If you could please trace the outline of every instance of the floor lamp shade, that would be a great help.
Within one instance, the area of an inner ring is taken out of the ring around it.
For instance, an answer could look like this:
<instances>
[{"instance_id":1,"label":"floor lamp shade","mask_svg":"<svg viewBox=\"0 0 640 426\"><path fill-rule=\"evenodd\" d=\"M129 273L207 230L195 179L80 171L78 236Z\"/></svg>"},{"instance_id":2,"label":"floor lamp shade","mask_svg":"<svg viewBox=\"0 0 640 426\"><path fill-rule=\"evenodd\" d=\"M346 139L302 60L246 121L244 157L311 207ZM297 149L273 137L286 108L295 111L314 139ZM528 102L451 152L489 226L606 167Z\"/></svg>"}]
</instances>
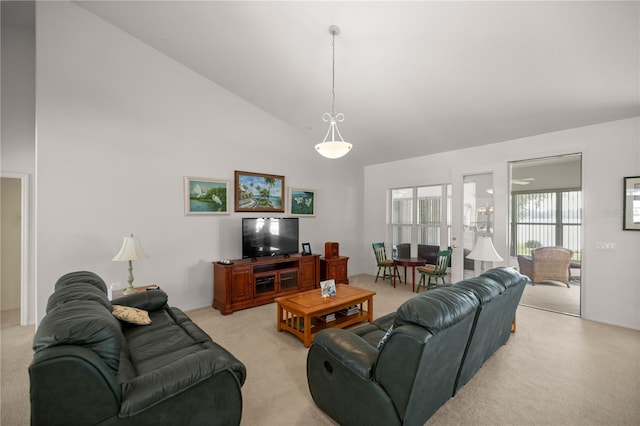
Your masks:
<instances>
[{"instance_id":1,"label":"floor lamp shade","mask_svg":"<svg viewBox=\"0 0 640 426\"><path fill-rule=\"evenodd\" d=\"M476 244L474 248L467 256L467 258L475 260L491 262L498 261L503 261L503 259L497 252L494 247L492 243L491 237L482 236L477 238Z\"/></svg>"},{"instance_id":2,"label":"floor lamp shade","mask_svg":"<svg viewBox=\"0 0 640 426\"><path fill-rule=\"evenodd\" d=\"M481 261L481 273L484 273L487 269L487 261L491 266L491 262L499 261L503 261L502 257L498 254L494 247L492 243L491 237L483 236L477 238L476 244L474 248L467 256L467 258L475 260Z\"/></svg>"}]
</instances>

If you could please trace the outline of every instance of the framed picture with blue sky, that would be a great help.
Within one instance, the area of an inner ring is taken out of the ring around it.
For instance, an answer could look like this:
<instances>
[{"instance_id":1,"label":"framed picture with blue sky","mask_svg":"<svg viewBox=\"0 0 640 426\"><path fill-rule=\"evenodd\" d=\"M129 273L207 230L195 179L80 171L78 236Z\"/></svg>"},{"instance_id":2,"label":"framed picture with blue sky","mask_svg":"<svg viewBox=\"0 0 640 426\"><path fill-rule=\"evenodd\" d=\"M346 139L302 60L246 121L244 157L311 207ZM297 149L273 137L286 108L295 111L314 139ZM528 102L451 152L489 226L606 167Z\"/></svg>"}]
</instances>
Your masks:
<instances>
[{"instance_id":1,"label":"framed picture with blue sky","mask_svg":"<svg viewBox=\"0 0 640 426\"><path fill-rule=\"evenodd\" d=\"M224 214L229 214L228 206L229 204L229 183L227 180L198 177L184 176L184 203L185 215L201 215Z\"/></svg>"}]
</instances>

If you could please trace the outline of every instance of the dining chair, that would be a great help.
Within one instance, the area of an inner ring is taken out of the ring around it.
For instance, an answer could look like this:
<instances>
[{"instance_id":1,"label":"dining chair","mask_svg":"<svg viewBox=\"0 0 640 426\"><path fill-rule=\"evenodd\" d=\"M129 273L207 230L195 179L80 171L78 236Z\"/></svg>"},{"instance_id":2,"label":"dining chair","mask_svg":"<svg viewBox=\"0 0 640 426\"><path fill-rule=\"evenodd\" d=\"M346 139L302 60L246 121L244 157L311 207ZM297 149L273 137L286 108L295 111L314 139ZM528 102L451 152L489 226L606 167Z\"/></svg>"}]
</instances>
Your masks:
<instances>
[{"instance_id":1,"label":"dining chair","mask_svg":"<svg viewBox=\"0 0 640 426\"><path fill-rule=\"evenodd\" d=\"M418 293L421 286L428 290L431 285L431 279L434 278L434 285L437 285L438 278L442 279L442 283L446 284L445 277L446 279L447 269L452 252L452 249L446 250L439 250L437 256L435 264L427 264L423 266L416 267L416 269L420 274L420 279L416 288L416 293ZM428 275L428 281L426 278Z\"/></svg>"},{"instance_id":2,"label":"dining chair","mask_svg":"<svg viewBox=\"0 0 640 426\"><path fill-rule=\"evenodd\" d=\"M393 265L394 267L393 259L388 259L386 253L385 245L383 241L378 243L372 243L372 245L376 260L378 269L375 280L376 283L382 270L382 276L383 280L388 279L393 280ZM401 281L399 273L396 268L396 273L399 280Z\"/></svg>"}]
</instances>

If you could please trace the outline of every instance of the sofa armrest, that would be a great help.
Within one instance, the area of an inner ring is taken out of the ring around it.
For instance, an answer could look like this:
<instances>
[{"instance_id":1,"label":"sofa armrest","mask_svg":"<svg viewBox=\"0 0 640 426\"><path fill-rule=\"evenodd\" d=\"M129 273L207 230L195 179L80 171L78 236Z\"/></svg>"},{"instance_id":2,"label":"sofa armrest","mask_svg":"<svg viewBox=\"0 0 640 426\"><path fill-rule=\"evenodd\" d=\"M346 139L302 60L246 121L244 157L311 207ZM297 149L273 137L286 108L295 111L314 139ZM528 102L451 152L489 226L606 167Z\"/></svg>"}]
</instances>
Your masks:
<instances>
[{"instance_id":1,"label":"sofa armrest","mask_svg":"<svg viewBox=\"0 0 640 426\"><path fill-rule=\"evenodd\" d=\"M373 368L377 359L379 352L376 348L372 347L366 340L350 331L331 328L318 333L315 338L313 344L321 346L337 360L361 377L370 380L372 379Z\"/></svg>"},{"instance_id":2,"label":"sofa armrest","mask_svg":"<svg viewBox=\"0 0 640 426\"><path fill-rule=\"evenodd\" d=\"M114 374L101 357L89 348L75 345L61 345L44 349L35 353L29 369L30 387L31 425L59 425L70 424L70 418L76 424L98 424L108 418L116 416L120 407L121 389Z\"/></svg>"},{"instance_id":3,"label":"sofa armrest","mask_svg":"<svg viewBox=\"0 0 640 426\"><path fill-rule=\"evenodd\" d=\"M167 305L168 297L164 291L160 290L151 290L122 296L111 301L111 305L119 305L137 308L147 311L153 311L162 308Z\"/></svg>"},{"instance_id":4,"label":"sofa armrest","mask_svg":"<svg viewBox=\"0 0 640 426\"><path fill-rule=\"evenodd\" d=\"M236 361L231 359L222 351L208 350L204 350L188 355L175 362L168 364L137 377L128 382L122 384L122 403L119 416L124 417L134 416L168 399L173 397L206 380L218 374L231 374L240 389L241 385L236 374L233 369L237 368Z\"/></svg>"}]
</instances>

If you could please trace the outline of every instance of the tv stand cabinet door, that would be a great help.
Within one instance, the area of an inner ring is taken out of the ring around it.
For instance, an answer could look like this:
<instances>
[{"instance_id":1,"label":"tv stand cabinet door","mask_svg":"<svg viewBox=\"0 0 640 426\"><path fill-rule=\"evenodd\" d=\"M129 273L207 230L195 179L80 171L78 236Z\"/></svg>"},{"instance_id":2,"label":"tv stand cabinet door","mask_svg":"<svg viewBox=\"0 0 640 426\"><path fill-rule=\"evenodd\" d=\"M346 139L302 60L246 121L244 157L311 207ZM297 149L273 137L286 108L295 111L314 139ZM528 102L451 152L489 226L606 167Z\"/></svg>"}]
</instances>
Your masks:
<instances>
[{"instance_id":1,"label":"tv stand cabinet door","mask_svg":"<svg viewBox=\"0 0 640 426\"><path fill-rule=\"evenodd\" d=\"M253 284L253 269L249 266L239 266L233 268L232 274L231 291L231 302L234 303L251 299L253 294L252 290Z\"/></svg>"},{"instance_id":2,"label":"tv stand cabinet door","mask_svg":"<svg viewBox=\"0 0 640 426\"><path fill-rule=\"evenodd\" d=\"M299 289L311 289L316 288L319 284L319 256L315 255L310 256L305 256L300 258L299 265Z\"/></svg>"}]
</instances>

